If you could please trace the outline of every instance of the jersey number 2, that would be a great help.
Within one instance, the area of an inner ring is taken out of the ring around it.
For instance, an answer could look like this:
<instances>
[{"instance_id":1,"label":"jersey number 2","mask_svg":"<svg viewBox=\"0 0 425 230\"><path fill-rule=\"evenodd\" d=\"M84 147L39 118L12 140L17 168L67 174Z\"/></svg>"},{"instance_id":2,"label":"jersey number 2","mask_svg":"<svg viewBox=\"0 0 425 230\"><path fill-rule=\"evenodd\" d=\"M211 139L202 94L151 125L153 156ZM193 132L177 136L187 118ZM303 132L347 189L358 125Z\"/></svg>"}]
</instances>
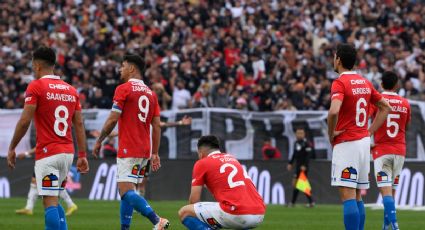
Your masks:
<instances>
[{"instance_id":1,"label":"jersey number 2","mask_svg":"<svg viewBox=\"0 0 425 230\"><path fill-rule=\"evenodd\" d=\"M238 171L237 167L229 163L224 163L220 168L220 173L225 173L226 168L230 167L232 170L228 176L228 184L230 188L236 188L234 187L245 185L245 182L243 181L233 181L234 176L238 173Z\"/></svg>"},{"instance_id":2,"label":"jersey number 2","mask_svg":"<svg viewBox=\"0 0 425 230\"><path fill-rule=\"evenodd\" d=\"M55 118L54 127L54 132L59 136L64 137L66 136L66 132L68 128L68 125L67 120L69 117L69 113L67 107L60 105L55 110L54 114ZM63 124L63 129L60 129L60 124ZM62 118L60 114L60 113L63 112L64 116Z\"/></svg>"},{"instance_id":3,"label":"jersey number 2","mask_svg":"<svg viewBox=\"0 0 425 230\"><path fill-rule=\"evenodd\" d=\"M138 115L139 120L145 123L146 123L146 119L148 115L149 111L149 107L150 103L148 97L144 95L140 96L138 101L138 105L140 112ZM143 105L144 103L144 107Z\"/></svg>"}]
</instances>

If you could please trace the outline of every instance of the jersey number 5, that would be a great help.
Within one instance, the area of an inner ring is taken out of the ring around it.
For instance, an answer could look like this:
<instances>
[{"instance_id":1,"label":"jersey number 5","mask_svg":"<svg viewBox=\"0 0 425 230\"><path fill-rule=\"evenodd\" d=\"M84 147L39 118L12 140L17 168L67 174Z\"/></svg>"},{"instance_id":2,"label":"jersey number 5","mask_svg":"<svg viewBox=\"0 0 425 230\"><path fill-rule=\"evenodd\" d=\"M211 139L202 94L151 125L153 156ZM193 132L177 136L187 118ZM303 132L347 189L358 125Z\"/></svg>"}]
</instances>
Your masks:
<instances>
[{"instance_id":1,"label":"jersey number 5","mask_svg":"<svg viewBox=\"0 0 425 230\"><path fill-rule=\"evenodd\" d=\"M144 95L140 96L138 101L138 105L140 112L138 115L139 120L145 123L146 123L146 119L148 115L149 111L149 107L150 103L148 97Z\"/></svg>"},{"instance_id":2,"label":"jersey number 5","mask_svg":"<svg viewBox=\"0 0 425 230\"><path fill-rule=\"evenodd\" d=\"M399 131L399 124L395 121L393 121L396 119L400 119L400 115L398 114L388 114L387 119L387 128L386 132L388 136L392 138L396 137ZM394 127L394 132L392 132L390 131L390 127ZM393 120L391 119L395 119Z\"/></svg>"},{"instance_id":3,"label":"jersey number 5","mask_svg":"<svg viewBox=\"0 0 425 230\"><path fill-rule=\"evenodd\" d=\"M356 106L356 114L355 121L356 119L356 124L358 127L362 127L365 126L367 119L367 111L366 113L367 104L366 100L363 98L361 98L357 101Z\"/></svg>"},{"instance_id":4,"label":"jersey number 5","mask_svg":"<svg viewBox=\"0 0 425 230\"><path fill-rule=\"evenodd\" d=\"M60 105L55 110L54 114L55 118L54 127L54 131L56 134L57 135L61 137L65 137L66 136L66 132L68 128L68 125L67 120L69 117L69 113L67 107ZM64 116L63 117L59 114L62 112L63 112ZM60 124L62 124L63 129L60 129Z\"/></svg>"}]
</instances>

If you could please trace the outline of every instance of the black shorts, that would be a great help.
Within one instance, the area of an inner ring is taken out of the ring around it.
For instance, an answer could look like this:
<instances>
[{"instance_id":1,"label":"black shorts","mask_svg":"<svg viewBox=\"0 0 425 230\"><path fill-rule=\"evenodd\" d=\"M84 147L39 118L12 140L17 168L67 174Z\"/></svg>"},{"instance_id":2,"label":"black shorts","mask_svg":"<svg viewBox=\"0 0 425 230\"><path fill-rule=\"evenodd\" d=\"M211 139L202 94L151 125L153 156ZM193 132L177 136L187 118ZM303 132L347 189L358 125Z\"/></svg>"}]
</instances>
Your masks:
<instances>
[{"instance_id":1,"label":"black shorts","mask_svg":"<svg viewBox=\"0 0 425 230\"><path fill-rule=\"evenodd\" d=\"M297 179L299 176L301 172L301 167L296 167L295 173L293 177L295 178L293 179ZM308 170L304 171L305 175L307 176L308 174Z\"/></svg>"}]
</instances>

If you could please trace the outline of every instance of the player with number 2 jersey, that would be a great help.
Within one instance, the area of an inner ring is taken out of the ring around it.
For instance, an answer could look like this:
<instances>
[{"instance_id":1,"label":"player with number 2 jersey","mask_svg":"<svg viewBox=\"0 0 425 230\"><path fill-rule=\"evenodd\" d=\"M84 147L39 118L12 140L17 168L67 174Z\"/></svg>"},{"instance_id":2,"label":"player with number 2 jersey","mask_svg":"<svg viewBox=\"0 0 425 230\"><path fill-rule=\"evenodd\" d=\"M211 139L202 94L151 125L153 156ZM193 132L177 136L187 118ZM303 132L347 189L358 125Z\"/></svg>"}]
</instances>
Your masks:
<instances>
[{"instance_id":1,"label":"player with number 2 jersey","mask_svg":"<svg viewBox=\"0 0 425 230\"><path fill-rule=\"evenodd\" d=\"M263 220L265 212L265 206L262 199L251 180L242 166L235 157L229 154L220 152L218 137L212 136L202 136L198 142L198 154L200 159L195 164L192 177L192 189L190 197L190 205L184 206L179 212L180 217L184 225L189 229L201 229L200 226L208 227L203 229L214 229L221 228L244 229L253 228L260 224ZM213 195L217 202L200 202L201 191L204 184Z\"/></svg>"}]
</instances>

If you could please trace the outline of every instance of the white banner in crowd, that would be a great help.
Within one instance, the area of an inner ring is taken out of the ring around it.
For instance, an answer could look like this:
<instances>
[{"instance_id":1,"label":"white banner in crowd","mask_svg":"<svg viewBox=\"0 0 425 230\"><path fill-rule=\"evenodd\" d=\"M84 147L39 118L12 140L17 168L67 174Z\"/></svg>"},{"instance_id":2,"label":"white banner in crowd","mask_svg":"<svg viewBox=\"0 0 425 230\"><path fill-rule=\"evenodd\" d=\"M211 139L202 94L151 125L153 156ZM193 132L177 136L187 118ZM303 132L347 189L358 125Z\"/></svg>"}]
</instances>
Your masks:
<instances>
[{"instance_id":1,"label":"white banner in crowd","mask_svg":"<svg viewBox=\"0 0 425 230\"><path fill-rule=\"evenodd\" d=\"M265 112L253 112L215 108L206 108L177 111L162 111L161 116L163 121L176 121L187 115L193 118L192 126L181 126L163 129L161 140L160 153L161 157L171 159L196 159L196 141L201 135L212 134L219 136L225 147L225 151L233 154L240 159L262 159L261 150L264 140L271 137L273 145L277 146L282 153L283 159L289 159L292 155L295 138L294 130L298 127L306 128L308 139L314 142L317 159L331 159L331 147L327 139L326 111L287 111ZM407 160L414 161L425 161L425 152L424 148L425 138L425 102L411 102L412 112L412 121L407 133ZM20 116L21 110L0 110L0 157L5 157L16 124ZM94 130L100 130L110 111L108 110L89 109L84 111L85 126L87 130L87 141L89 147L93 146L95 139L89 133ZM17 152L24 151L35 145L35 132L33 126L18 146Z\"/></svg>"}]
</instances>

